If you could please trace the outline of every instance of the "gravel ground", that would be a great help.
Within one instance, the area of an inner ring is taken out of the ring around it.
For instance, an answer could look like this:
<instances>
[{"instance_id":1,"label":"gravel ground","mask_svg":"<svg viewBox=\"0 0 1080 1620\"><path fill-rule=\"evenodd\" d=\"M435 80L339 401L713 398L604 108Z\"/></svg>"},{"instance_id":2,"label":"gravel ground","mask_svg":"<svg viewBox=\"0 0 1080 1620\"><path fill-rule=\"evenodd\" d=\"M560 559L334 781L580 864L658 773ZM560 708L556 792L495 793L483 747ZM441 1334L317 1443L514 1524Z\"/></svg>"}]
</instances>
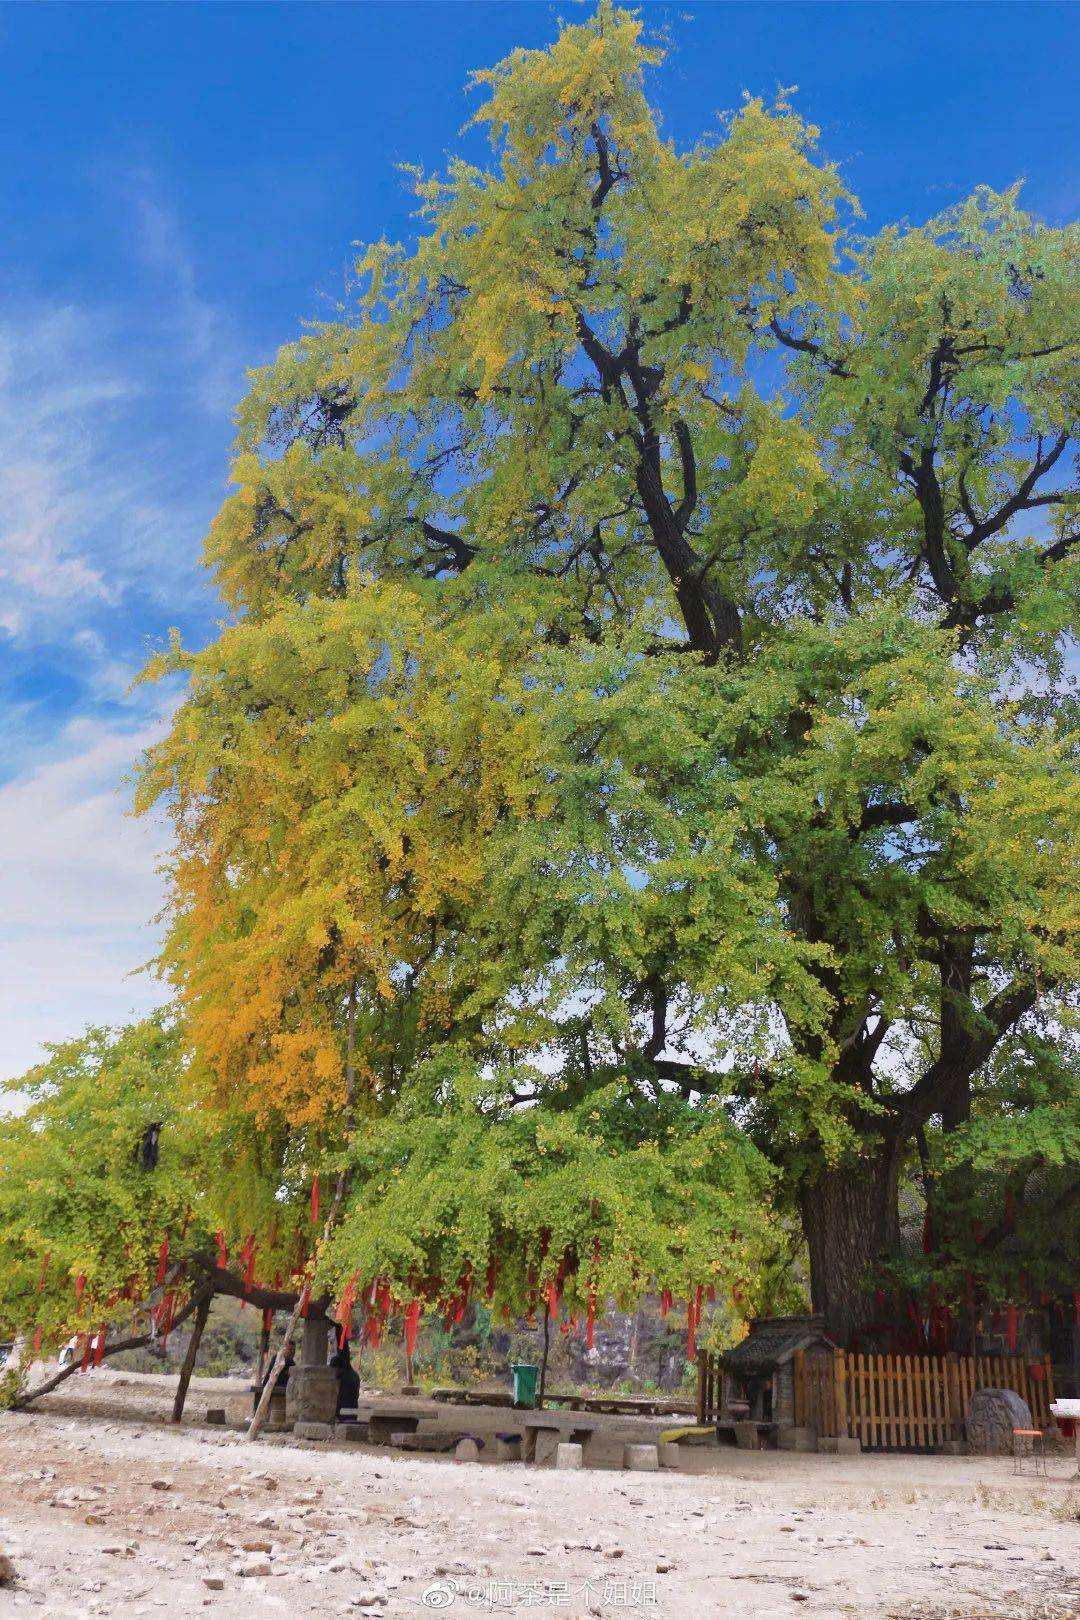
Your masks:
<instances>
[{"instance_id":1,"label":"gravel ground","mask_svg":"<svg viewBox=\"0 0 1080 1620\"><path fill-rule=\"evenodd\" d=\"M791 1615L897 1617L901 1620L1059 1620L1080 1616L1080 1488L1071 1456L1051 1458L1048 1479L1013 1478L1009 1460L891 1455L848 1458L721 1449L692 1453L693 1471L639 1475L608 1467L572 1473L352 1447L346 1450L267 1439L255 1445L200 1421L208 1404L245 1407L242 1385L197 1380L182 1430L165 1424L173 1381L103 1371L76 1380L26 1414L0 1414L0 1549L14 1564L15 1584L0 1587L0 1614L125 1620L157 1613L236 1620L267 1616L518 1614L537 1609L615 1620L735 1616L758 1620ZM611 1425L608 1461L618 1455L621 1438L656 1433L632 1422Z\"/></svg>"}]
</instances>

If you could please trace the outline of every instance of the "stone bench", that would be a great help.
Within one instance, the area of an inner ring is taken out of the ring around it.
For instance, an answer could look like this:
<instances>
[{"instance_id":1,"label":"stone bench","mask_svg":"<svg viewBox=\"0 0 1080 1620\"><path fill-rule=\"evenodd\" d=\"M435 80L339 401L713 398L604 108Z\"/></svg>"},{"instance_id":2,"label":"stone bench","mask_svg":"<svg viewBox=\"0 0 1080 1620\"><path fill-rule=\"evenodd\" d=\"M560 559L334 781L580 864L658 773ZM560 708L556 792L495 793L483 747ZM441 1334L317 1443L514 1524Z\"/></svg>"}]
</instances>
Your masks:
<instances>
[{"instance_id":1,"label":"stone bench","mask_svg":"<svg viewBox=\"0 0 1080 1620\"><path fill-rule=\"evenodd\" d=\"M437 1407L430 1405L426 1407L381 1406L358 1409L358 1420L362 1423L366 1422L369 1439L372 1444L390 1445L392 1435L415 1434L422 1419L442 1415Z\"/></svg>"},{"instance_id":2,"label":"stone bench","mask_svg":"<svg viewBox=\"0 0 1080 1620\"><path fill-rule=\"evenodd\" d=\"M589 1447L601 1424L584 1421L575 1414L534 1412L521 1414L520 1421L524 1430L522 1457L524 1461L543 1464L554 1460L560 1442L568 1442L582 1447L583 1458L587 1459Z\"/></svg>"}]
</instances>

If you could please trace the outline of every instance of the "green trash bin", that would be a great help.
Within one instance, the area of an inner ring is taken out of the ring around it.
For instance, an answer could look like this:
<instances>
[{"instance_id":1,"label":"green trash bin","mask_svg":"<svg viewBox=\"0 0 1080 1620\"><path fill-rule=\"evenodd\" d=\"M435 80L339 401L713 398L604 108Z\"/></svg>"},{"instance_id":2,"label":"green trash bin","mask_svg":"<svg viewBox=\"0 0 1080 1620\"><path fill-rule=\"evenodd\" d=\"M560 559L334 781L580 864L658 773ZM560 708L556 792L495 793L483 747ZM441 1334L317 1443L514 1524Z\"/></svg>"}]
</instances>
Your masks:
<instances>
[{"instance_id":1,"label":"green trash bin","mask_svg":"<svg viewBox=\"0 0 1080 1620\"><path fill-rule=\"evenodd\" d=\"M510 1368L513 1379L513 1405L519 1408L535 1408L539 1368L532 1364L511 1363Z\"/></svg>"}]
</instances>

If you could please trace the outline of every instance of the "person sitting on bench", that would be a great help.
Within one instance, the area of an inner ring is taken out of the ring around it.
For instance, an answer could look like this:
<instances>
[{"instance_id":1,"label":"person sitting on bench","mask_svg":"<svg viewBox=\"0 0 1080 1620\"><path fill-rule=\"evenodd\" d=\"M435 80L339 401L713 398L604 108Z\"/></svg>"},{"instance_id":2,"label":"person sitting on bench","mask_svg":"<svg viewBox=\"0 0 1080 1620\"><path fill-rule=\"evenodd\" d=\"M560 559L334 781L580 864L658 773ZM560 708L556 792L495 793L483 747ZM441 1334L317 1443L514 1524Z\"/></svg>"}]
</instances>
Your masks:
<instances>
[{"instance_id":1,"label":"person sitting on bench","mask_svg":"<svg viewBox=\"0 0 1080 1620\"><path fill-rule=\"evenodd\" d=\"M358 1405L360 1385L359 1375L352 1366L347 1342L344 1347L340 1349L331 1357L329 1365L337 1370L339 1385L338 1389L337 1412L339 1416L344 1412L354 1413Z\"/></svg>"}]
</instances>

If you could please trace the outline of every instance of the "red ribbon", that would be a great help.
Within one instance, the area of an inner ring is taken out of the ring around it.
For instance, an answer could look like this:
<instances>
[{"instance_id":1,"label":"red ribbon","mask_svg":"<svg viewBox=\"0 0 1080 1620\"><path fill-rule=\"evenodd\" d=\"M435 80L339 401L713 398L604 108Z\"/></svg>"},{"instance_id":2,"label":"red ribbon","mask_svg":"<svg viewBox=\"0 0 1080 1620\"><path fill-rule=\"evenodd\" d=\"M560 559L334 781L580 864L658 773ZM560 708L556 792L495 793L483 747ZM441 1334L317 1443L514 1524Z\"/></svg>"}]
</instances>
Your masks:
<instances>
[{"instance_id":1,"label":"red ribbon","mask_svg":"<svg viewBox=\"0 0 1080 1620\"><path fill-rule=\"evenodd\" d=\"M169 1239L167 1235L160 1245L158 1261L156 1284L160 1287L166 1279L169 1250Z\"/></svg>"},{"instance_id":2,"label":"red ribbon","mask_svg":"<svg viewBox=\"0 0 1080 1620\"><path fill-rule=\"evenodd\" d=\"M85 1372L90 1364L92 1349L92 1335L88 1333L85 1336L85 1345L80 1367L80 1372Z\"/></svg>"},{"instance_id":3,"label":"red ribbon","mask_svg":"<svg viewBox=\"0 0 1080 1620\"><path fill-rule=\"evenodd\" d=\"M228 1252L223 1231L220 1228L216 1233L216 1240L218 1252L216 1264L218 1269L225 1269L227 1264Z\"/></svg>"},{"instance_id":4,"label":"red ribbon","mask_svg":"<svg viewBox=\"0 0 1080 1620\"><path fill-rule=\"evenodd\" d=\"M243 1278L245 1295L250 1292L254 1279L255 1249L254 1234L249 1234L245 1241L241 1254L241 1259L243 1263Z\"/></svg>"},{"instance_id":5,"label":"red ribbon","mask_svg":"<svg viewBox=\"0 0 1080 1620\"><path fill-rule=\"evenodd\" d=\"M416 1341L420 1309L420 1304L419 1300L413 1300L406 1308L404 1315L404 1337L406 1353L411 1359L414 1354Z\"/></svg>"},{"instance_id":6,"label":"red ribbon","mask_svg":"<svg viewBox=\"0 0 1080 1620\"><path fill-rule=\"evenodd\" d=\"M104 1354L106 1334L106 1328L103 1323L98 1333L95 1345L93 1359L93 1364L96 1368L101 1363Z\"/></svg>"},{"instance_id":7,"label":"red ribbon","mask_svg":"<svg viewBox=\"0 0 1080 1620\"><path fill-rule=\"evenodd\" d=\"M85 1273L80 1272L77 1277L75 1287L75 1294L76 1306L81 1303L85 1291L86 1283L86 1278ZM1080 1320L1080 1315L1077 1319Z\"/></svg>"},{"instance_id":8,"label":"red ribbon","mask_svg":"<svg viewBox=\"0 0 1080 1620\"><path fill-rule=\"evenodd\" d=\"M548 1284L546 1292L549 1312L549 1317L553 1320L557 1320L559 1313L559 1296L557 1284L553 1281Z\"/></svg>"},{"instance_id":9,"label":"red ribbon","mask_svg":"<svg viewBox=\"0 0 1080 1620\"><path fill-rule=\"evenodd\" d=\"M44 1256L42 1262L37 1290L39 1295L43 1292L47 1272L51 1257L51 1251L47 1251Z\"/></svg>"},{"instance_id":10,"label":"red ribbon","mask_svg":"<svg viewBox=\"0 0 1080 1620\"><path fill-rule=\"evenodd\" d=\"M319 1176L316 1174L313 1180L311 1191L311 1219L313 1224L317 1224L319 1217Z\"/></svg>"},{"instance_id":11,"label":"red ribbon","mask_svg":"<svg viewBox=\"0 0 1080 1620\"><path fill-rule=\"evenodd\" d=\"M590 1290L588 1297L587 1308L585 1342L588 1349L593 1348L596 1304L596 1297L594 1292Z\"/></svg>"},{"instance_id":12,"label":"red ribbon","mask_svg":"<svg viewBox=\"0 0 1080 1620\"><path fill-rule=\"evenodd\" d=\"M305 1284L301 1293L300 1304L300 1315L302 1319L307 1319L310 1300L310 1284Z\"/></svg>"},{"instance_id":13,"label":"red ribbon","mask_svg":"<svg viewBox=\"0 0 1080 1620\"><path fill-rule=\"evenodd\" d=\"M350 1336L352 1311L355 1301L355 1280L350 1280L342 1294L337 1313L337 1320L339 1325L338 1342L338 1349L344 1349Z\"/></svg>"},{"instance_id":14,"label":"red ribbon","mask_svg":"<svg viewBox=\"0 0 1080 1620\"><path fill-rule=\"evenodd\" d=\"M672 1295L670 1290L666 1288L661 1291L660 1308L660 1314L661 1318L666 1318L672 1303Z\"/></svg>"}]
</instances>

